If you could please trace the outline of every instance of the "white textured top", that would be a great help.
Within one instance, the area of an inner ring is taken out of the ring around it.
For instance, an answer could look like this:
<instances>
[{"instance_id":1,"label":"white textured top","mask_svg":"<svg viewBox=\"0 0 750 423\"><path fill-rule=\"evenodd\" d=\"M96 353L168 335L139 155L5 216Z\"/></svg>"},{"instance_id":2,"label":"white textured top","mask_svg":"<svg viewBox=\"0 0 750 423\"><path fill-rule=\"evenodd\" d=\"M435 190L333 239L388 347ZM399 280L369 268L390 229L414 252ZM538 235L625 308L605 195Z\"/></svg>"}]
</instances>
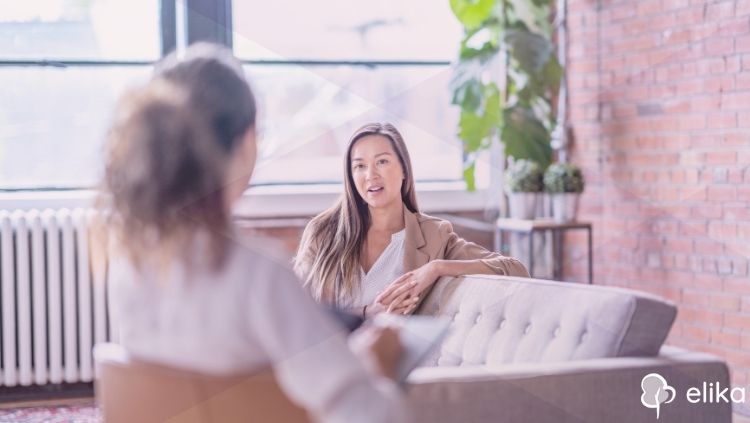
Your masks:
<instances>
[{"instance_id":1,"label":"white textured top","mask_svg":"<svg viewBox=\"0 0 750 423\"><path fill-rule=\"evenodd\" d=\"M205 252L196 247L188 268L182 263L173 263L166 273L153 270L137 271L124 260L113 260L110 269L112 287L110 300L120 333L120 343L137 358L214 374L248 371L272 365L280 385L289 397L305 408L321 422L388 422L404 420L404 408L394 383L374 377L348 348L345 331L302 290L293 273L282 264L257 249L234 242L223 269L213 272L200 266Z\"/></svg>"},{"instance_id":2,"label":"white textured top","mask_svg":"<svg viewBox=\"0 0 750 423\"><path fill-rule=\"evenodd\" d=\"M365 305L370 305L381 292L392 282L404 273L403 261L404 253L405 229L391 235L391 241L377 259L367 274L360 266L360 293L358 297L354 299L352 307L361 307Z\"/></svg>"}]
</instances>

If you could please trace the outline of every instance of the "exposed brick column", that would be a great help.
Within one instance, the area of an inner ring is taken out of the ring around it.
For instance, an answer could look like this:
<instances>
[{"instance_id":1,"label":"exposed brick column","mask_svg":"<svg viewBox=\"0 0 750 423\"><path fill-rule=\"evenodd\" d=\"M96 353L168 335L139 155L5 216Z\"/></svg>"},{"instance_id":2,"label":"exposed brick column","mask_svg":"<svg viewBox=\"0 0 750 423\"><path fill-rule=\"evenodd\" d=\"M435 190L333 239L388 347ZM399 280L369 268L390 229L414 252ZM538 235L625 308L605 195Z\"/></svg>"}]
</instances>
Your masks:
<instances>
[{"instance_id":1,"label":"exposed brick column","mask_svg":"<svg viewBox=\"0 0 750 423\"><path fill-rule=\"evenodd\" d=\"M750 254L750 0L569 0L568 78L573 142L572 161L583 166L588 184L582 199L581 217L595 221L595 283L629 287L659 294L679 304L679 317L668 342L721 355L730 362L734 384L750 387L750 276L747 271ZM566 279L583 280L585 276L585 245L575 237L568 240Z\"/></svg>"}]
</instances>

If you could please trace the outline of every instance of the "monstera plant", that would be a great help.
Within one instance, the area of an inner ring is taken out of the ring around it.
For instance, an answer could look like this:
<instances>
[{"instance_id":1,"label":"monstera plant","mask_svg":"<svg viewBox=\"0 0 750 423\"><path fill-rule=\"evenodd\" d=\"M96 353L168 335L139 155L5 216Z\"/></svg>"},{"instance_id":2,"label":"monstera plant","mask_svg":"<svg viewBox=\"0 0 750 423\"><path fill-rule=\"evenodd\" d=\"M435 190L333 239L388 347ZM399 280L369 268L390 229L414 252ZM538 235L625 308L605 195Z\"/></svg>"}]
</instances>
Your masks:
<instances>
[{"instance_id":1,"label":"monstera plant","mask_svg":"<svg viewBox=\"0 0 750 423\"><path fill-rule=\"evenodd\" d=\"M503 143L506 156L534 161L544 170L552 160L551 134L555 124L553 102L558 92L562 74L562 69L556 58L554 45L551 40L553 29L551 22L552 0L449 0L453 12L464 28L464 35L460 45L459 59L455 65L452 83L452 103L459 106L461 110L458 133L464 144L464 178L470 191L475 189L474 170L478 153L499 138Z\"/></svg>"}]
</instances>

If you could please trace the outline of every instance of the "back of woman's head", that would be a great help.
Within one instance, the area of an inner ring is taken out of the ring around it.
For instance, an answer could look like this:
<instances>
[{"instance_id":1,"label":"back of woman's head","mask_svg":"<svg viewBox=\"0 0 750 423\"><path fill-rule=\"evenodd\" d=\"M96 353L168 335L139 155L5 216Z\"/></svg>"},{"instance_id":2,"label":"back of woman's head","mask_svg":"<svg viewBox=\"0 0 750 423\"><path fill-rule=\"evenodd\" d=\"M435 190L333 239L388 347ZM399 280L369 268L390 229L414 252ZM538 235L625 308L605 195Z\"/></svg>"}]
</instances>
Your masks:
<instances>
[{"instance_id":1,"label":"back of woman's head","mask_svg":"<svg viewBox=\"0 0 750 423\"><path fill-rule=\"evenodd\" d=\"M125 95L118 105L108 138L106 166L100 203L107 213L109 229L119 244L137 265L149 257L171 258L183 254L197 235L208 240L210 264L218 267L225 255L229 212L225 189L227 168L231 158L249 130L253 130L256 116L255 100L238 62L222 47L204 44L190 47L183 57L169 56L157 66L154 76L146 85Z\"/></svg>"}]
</instances>

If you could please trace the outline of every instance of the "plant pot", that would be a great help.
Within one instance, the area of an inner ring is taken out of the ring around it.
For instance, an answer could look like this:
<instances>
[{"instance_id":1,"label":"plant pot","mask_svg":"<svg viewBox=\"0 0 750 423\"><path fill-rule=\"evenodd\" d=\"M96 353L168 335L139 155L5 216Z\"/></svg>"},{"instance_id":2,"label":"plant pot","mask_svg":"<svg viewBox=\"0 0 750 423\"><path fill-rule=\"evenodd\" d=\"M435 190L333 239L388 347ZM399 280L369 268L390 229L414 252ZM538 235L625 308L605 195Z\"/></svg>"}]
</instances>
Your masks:
<instances>
[{"instance_id":1,"label":"plant pot","mask_svg":"<svg viewBox=\"0 0 750 423\"><path fill-rule=\"evenodd\" d=\"M560 223L571 222L576 220L579 201L580 197L580 193L551 193L552 204L553 220Z\"/></svg>"},{"instance_id":2,"label":"plant pot","mask_svg":"<svg viewBox=\"0 0 750 423\"><path fill-rule=\"evenodd\" d=\"M521 219L534 219L536 215L537 205L538 193L528 192L511 192L508 194L509 200L508 205L510 218Z\"/></svg>"}]
</instances>

